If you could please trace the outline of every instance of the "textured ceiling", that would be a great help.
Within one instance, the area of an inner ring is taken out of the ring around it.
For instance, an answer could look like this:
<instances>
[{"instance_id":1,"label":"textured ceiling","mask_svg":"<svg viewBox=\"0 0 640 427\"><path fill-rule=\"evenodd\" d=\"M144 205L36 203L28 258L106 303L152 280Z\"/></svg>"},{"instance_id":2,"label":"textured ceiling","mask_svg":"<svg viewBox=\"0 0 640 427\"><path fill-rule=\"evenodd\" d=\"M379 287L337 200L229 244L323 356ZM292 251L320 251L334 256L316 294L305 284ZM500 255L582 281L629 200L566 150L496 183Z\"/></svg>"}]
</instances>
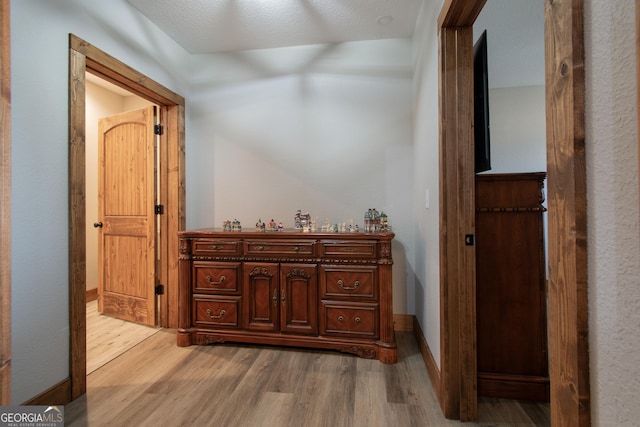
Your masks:
<instances>
[{"instance_id":1,"label":"textured ceiling","mask_svg":"<svg viewBox=\"0 0 640 427\"><path fill-rule=\"evenodd\" d=\"M127 0L185 49L194 54L317 44L336 43L349 41L412 37L417 17L423 0Z\"/></svg>"}]
</instances>

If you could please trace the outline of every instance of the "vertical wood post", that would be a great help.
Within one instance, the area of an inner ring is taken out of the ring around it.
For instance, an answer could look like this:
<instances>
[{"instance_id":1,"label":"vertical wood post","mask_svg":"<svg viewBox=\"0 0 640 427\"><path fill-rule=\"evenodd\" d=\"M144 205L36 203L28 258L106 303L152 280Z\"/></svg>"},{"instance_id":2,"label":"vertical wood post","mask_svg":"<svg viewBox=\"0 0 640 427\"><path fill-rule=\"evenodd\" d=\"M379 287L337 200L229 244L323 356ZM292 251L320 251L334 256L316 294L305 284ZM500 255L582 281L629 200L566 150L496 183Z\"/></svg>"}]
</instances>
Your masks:
<instances>
[{"instance_id":1,"label":"vertical wood post","mask_svg":"<svg viewBox=\"0 0 640 427\"><path fill-rule=\"evenodd\" d=\"M441 100L440 107L440 160L441 176L440 185L441 229L442 233L441 246L441 342L442 353L441 362L442 375L441 402L445 416L465 421L477 419L477 383L475 305L475 252L473 246L464 246L465 234L474 234L475 211L474 206L473 136L472 132L473 112L473 78L472 27L441 28L440 75Z\"/></svg>"},{"instance_id":2,"label":"vertical wood post","mask_svg":"<svg viewBox=\"0 0 640 427\"><path fill-rule=\"evenodd\" d=\"M583 2L575 0L545 0L546 125L547 129L549 285L549 341L551 392L551 424L559 426L590 426L590 396L588 342L586 201L586 180L584 120L584 95L585 91L583 21Z\"/></svg>"},{"instance_id":3,"label":"vertical wood post","mask_svg":"<svg viewBox=\"0 0 640 427\"><path fill-rule=\"evenodd\" d=\"M70 336L70 362L71 394L70 399L74 400L86 392L86 317L85 313L86 297L86 274L85 181L85 75L86 59L84 55L70 48L69 55L69 116L78 118L75 122L69 122L69 276Z\"/></svg>"},{"instance_id":4,"label":"vertical wood post","mask_svg":"<svg viewBox=\"0 0 640 427\"><path fill-rule=\"evenodd\" d=\"M637 94L636 92L637 100L637 111L638 133L637 146L638 144L638 159L639 171L640 169L640 0L635 0L635 14L636 40L636 74Z\"/></svg>"},{"instance_id":5,"label":"vertical wood post","mask_svg":"<svg viewBox=\"0 0 640 427\"><path fill-rule=\"evenodd\" d=\"M473 25L486 0L446 0L438 17L439 39L439 135L440 235L440 299L441 321L440 329L441 351L441 378L439 400L445 417L467 421L476 420L478 415L477 398L476 315L475 286L475 247L465 245L465 234L475 234L475 190L473 114Z\"/></svg>"},{"instance_id":6,"label":"vertical wood post","mask_svg":"<svg viewBox=\"0 0 640 427\"><path fill-rule=\"evenodd\" d=\"M0 0L0 130L0 347L0 405L5 406L10 404L11 362L11 277L10 269L11 261L10 231L11 191L10 180L11 176L10 111L11 102L10 83L10 11L9 0Z\"/></svg>"}]
</instances>

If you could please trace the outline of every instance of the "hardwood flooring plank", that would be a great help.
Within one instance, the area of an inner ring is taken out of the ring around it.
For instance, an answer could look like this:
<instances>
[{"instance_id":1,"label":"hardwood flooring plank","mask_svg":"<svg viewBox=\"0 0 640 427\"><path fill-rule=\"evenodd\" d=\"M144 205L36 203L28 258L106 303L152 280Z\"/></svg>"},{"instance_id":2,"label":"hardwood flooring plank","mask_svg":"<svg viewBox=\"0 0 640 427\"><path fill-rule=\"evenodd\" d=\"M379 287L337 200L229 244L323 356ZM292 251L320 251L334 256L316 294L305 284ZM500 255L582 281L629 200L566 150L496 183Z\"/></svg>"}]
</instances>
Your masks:
<instances>
[{"instance_id":1,"label":"hardwood flooring plank","mask_svg":"<svg viewBox=\"0 0 640 427\"><path fill-rule=\"evenodd\" d=\"M393 425L388 423L395 420L387 420L386 389L384 378L371 372L358 373L356 380L356 388L357 398L355 404L355 426L382 425Z\"/></svg>"},{"instance_id":2,"label":"hardwood flooring plank","mask_svg":"<svg viewBox=\"0 0 640 427\"><path fill-rule=\"evenodd\" d=\"M311 382L304 385L304 390L308 404L304 419L307 425L319 425L318 422L322 421L322 425L337 426L348 426L353 425L354 411L354 403L356 396L356 388L355 377L347 375L355 372L355 356L330 353L325 353L318 361L318 370L313 373Z\"/></svg>"},{"instance_id":3,"label":"hardwood flooring plank","mask_svg":"<svg viewBox=\"0 0 640 427\"><path fill-rule=\"evenodd\" d=\"M89 374L117 357L127 351L138 343L159 331L161 329L113 318L99 313L97 309L97 301L92 301L87 304L86 312L87 318L87 373Z\"/></svg>"},{"instance_id":4,"label":"hardwood flooring plank","mask_svg":"<svg viewBox=\"0 0 640 427\"><path fill-rule=\"evenodd\" d=\"M542 405L538 403L534 402L519 402L520 405L527 414L532 421L536 426L547 427L551 427L550 414L550 410L549 405Z\"/></svg>"},{"instance_id":5,"label":"hardwood flooring plank","mask_svg":"<svg viewBox=\"0 0 640 427\"><path fill-rule=\"evenodd\" d=\"M247 419L246 425L259 427L280 426L287 426L292 425L292 420L290 416L294 406L295 395L291 393L275 392L267 392L262 394L257 404Z\"/></svg>"},{"instance_id":6,"label":"hardwood flooring plank","mask_svg":"<svg viewBox=\"0 0 640 427\"><path fill-rule=\"evenodd\" d=\"M87 394L65 407L66 424L70 426L165 426L304 427L450 426L462 424L443 417L416 342L411 333L398 333L399 361L394 365L386 365L374 360L361 359L353 355L327 351L231 344L182 347L176 346L176 331L160 330L89 375L87 379ZM479 421L464 426L520 426L548 425L548 405L480 398Z\"/></svg>"}]
</instances>

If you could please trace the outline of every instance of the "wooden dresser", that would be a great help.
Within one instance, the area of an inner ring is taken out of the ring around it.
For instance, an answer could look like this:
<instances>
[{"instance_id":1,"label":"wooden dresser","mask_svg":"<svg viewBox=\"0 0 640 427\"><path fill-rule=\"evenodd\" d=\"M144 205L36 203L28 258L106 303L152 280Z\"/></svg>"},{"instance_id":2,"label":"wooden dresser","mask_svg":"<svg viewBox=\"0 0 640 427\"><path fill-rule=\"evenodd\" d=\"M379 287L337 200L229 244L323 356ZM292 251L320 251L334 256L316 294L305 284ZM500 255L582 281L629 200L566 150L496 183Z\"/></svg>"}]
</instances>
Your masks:
<instances>
[{"instance_id":1,"label":"wooden dresser","mask_svg":"<svg viewBox=\"0 0 640 427\"><path fill-rule=\"evenodd\" d=\"M543 401L549 401L545 256L543 220L544 208L543 188L545 173L476 175L476 275L478 394L486 396Z\"/></svg>"},{"instance_id":2,"label":"wooden dresser","mask_svg":"<svg viewBox=\"0 0 640 427\"><path fill-rule=\"evenodd\" d=\"M391 364L397 362L397 350L393 328L392 301L392 263L391 242L394 236L392 232L370 233L308 233L296 230L267 232L253 231L229 232L213 229L181 231L179 253L179 325L177 341L179 346L232 342L278 345L337 350Z\"/></svg>"}]
</instances>

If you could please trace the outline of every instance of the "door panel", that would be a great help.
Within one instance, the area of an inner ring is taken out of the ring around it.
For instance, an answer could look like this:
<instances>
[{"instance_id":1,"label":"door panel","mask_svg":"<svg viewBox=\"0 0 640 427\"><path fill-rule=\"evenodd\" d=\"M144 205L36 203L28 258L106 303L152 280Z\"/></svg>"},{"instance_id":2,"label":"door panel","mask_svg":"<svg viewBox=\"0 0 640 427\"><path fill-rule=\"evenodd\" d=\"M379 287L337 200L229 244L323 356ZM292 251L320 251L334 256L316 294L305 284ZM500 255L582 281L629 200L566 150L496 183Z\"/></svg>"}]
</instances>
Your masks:
<instances>
[{"instance_id":1,"label":"door panel","mask_svg":"<svg viewBox=\"0 0 640 427\"><path fill-rule=\"evenodd\" d=\"M104 118L99 121L99 153L98 208L102 230L99 236L99 252L98 256L99 270L99 312L125 320L151 325L156 324L155 301L156 274L155 269L155 169L154 142L155 106L145 108Z\"/></svg>"},{"instance_id":2,"label":"door panel","mask_svg":"<svg viewBox=\"0 0 640 427\"><path fill-rule=\"evenodd\" d=\"M287 332L302 333L314 335L318 334L318 323L317 272L317 267L313 265L282 264L280 267L281 271L281 332Z\"/></svg>"},{"instance_id":3,"label":"door panel","mask_svg":"<svg viewBox=\"0 0 640 427\"><path fill-rule=\"evenodd\" d=\"M278 264L262 263L245 263L243 266L243 278L245 311L247 318L246 329L251 330L276 332L278 329L279 299L278 274Z\"/></svg>"}]
</instances>

